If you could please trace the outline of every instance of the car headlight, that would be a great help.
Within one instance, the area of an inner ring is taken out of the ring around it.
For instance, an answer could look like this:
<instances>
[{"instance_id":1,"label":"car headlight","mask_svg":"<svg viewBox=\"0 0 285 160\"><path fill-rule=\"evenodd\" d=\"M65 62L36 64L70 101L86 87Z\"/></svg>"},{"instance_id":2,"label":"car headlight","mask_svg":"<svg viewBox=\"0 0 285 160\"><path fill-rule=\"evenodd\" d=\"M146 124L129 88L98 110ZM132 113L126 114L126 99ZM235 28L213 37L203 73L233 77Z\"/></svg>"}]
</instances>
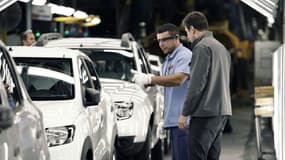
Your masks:
<instances>
[{"instance_id":1,"label":"car headlight","mask_svg":"<svg viewBox=\"0 0 285 160\"><path fill-rule=\"evenodd\" d=\"M116 111L117 119L120 120L124 120L130 118L133 114L133 104L134 106L133 102L117 101L114 103L115 109L116 107Z\"/></svg>"},{"instance_id":2,"label":"car headlight","mask_svg":"<svg viewBox=\"0 0 285 160\"><path fill-rule=\"evenodd\" d=\"M75 130L75 126L73 125L69 126L64 126L60 127L46 128L45 130L47 138L47 143L49 147L51 147L66 144L72 142L74 137Z\"/></svg>"}]
</instances>

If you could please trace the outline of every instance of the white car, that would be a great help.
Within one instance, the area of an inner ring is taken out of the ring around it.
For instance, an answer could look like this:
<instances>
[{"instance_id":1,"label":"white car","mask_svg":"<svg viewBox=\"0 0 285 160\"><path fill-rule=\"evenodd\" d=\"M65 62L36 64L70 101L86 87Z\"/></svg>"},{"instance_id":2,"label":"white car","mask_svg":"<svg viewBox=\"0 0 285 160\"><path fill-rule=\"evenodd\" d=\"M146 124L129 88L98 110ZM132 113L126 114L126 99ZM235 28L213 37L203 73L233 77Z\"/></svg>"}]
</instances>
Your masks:
<instances>
[{"instance_id":1,"label":"white car","mask_svg":"<svg viewBox=\"0 0 285 160\"><path fill-rule=\"evenodd\" d=\"M0 41L0 73L1 77L0 94L1 99L0 104L1 105L0 110L0 160L49 160L50 158L44 130L43 121L43 117L40 111L32 102L25 88L24 84L21 79L16 72L14 62L10 56L4 45Z\"/></svg>"},{"instance_id":2,"label":"white car","mask_svg":"<svg viewBox=\"0 0 285 160\"><path fill-rule=\"evenodd\" d=\"M149 63L144 50L141 45L135 41L131 34L128 33L123 35L121 39L103 38L62 38L57 40L53 37L49 40L43 37L45 40L43 45L47 47L62 47L74 49L79 49L90 57L96 65L96 69L101 79L102 85L113 97L117 111L118 135L117 143L116 147L118 151L119 158L125 160L130 158L147 160L151 158L157 160L162 159L161 145L158 133L159 125L163 111L161 106L161 102L158 96L158 88L150 85L143 88L132 82L132 70L148 74L152 73Z\"/></svg>"},{"instance_id":3,"label":"white car","mask_svg":"<svg viewBox=\"0 0 285 160\"><path fill-rule=\"evenodd\" d=\"M113 103L111 97L102 89L92 61L84 54L79 51L61 48L27 47L11 47L11 54L16 62L18 71L20 72L30 96L40 109L44 116L44 122L51 159L62 160L76 160L80 159L93 160L101 160L116 159L116 151L114 145L117 132L116 118Z\"/></svg>"}]
</instances>

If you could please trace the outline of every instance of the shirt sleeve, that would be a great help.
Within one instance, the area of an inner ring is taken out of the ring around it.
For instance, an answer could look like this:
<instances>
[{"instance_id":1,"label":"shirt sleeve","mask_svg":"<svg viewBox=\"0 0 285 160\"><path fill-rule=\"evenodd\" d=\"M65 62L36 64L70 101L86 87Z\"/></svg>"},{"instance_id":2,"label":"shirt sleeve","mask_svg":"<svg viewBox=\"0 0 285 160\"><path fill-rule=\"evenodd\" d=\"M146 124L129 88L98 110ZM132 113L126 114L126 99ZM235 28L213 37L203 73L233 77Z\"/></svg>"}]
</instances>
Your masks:
<instances>
[{"instance_id":1,"label":"shirt sleeve","mask_svg":"<svg viewBox=\"0 0 285 160\"><path fill-rule=\"evenodd\" d=\"M194 53L192 59L191 68L192 66L191 74L190 83L187 96L185 101L183 110L182 115L187 116L194 112L197 108L199 106L199 102L207 84L209 73L210 75L211 61L211 53L210 48L209 48L205 46L200 46L196 48L195 47Z\"/></svg>"},{"instance_id":2,"label":"shirt sleeve","mask_svg":"<svg viewBox=\"0 0 285 160\"><path fill-rule=\"evenodd\" d=\"M184 56L181 56L178 58L175 70L175 73L184 73L190 75L190 65L192 56L192 52L186 52L182 54Z\"/></svg>"}]
</instances>

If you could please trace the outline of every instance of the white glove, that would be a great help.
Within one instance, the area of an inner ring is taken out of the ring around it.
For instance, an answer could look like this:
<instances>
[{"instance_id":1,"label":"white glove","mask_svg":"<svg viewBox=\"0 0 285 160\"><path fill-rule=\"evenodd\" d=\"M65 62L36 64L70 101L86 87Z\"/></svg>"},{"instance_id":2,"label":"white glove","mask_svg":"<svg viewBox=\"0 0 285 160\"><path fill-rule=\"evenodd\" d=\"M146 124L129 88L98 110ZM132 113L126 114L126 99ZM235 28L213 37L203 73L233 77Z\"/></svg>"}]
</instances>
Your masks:
<instances>
[{"instance_id":1,"label":"white glove","mask_svg":"<svg viewBox=\"0 0 285 160\"><path fill-rule=\"evenodd\" d=\"M136 74L135 72L134 78L134 82L140 86L142 86L143 88L144 85L151 84L151 79L152 75L148 74L141 73L137 72Z\"/></svg>"},{"instance_id":2,"label":"white glove","mask_svg":"<svg viewBox=\"0 0 285 160\"><path fill-rule=\"evenodd\" d=\"M164 122L162 121L160 121L157 127L156 134L156 136L160 138L161 139L167 138L166 137L166 130L164 128Z\"/></svg>"}]
</instances>

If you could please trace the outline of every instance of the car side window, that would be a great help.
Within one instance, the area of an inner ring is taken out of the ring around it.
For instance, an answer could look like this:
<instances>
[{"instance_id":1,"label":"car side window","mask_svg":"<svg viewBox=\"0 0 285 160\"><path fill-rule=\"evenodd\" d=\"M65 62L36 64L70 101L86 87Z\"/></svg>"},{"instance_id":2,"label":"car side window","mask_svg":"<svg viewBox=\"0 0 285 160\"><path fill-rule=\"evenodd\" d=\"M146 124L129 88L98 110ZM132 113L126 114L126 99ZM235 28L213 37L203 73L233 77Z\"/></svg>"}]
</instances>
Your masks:
<instances>
[{"instance_id":1,"label":"car side window","mask_svg":"<svg viewBox=\"0 0 285 160\"><path fill-rule=\"evenodd\" d=\"M84 64L82 60L80 58L79 60L79 67L80 81L82 86L86 88L93 88L92 81L90 77L89 78L89 73L86 66Z\"/></svg>"},{"instance_id":2,"label":"car side window","mask_svg":"<svg viewBox=\"0 0 285 160\"><path fill-rule=\"evenodd\" d=\"M88 69L86 65L82 60L83 59L79 59L79 73L82 92L82 95L83 103L86 107L87 106L90 104L92 104L93 99L89 93L90 89L94 89L93 81L92 80Z\"/></svg>"},{"instance_id":3,"label":"car side window","mask_svg":"<svg viewBox=\"0 0 285 160\"><path fill-rule=\"evenodd\" d=\"M3 83L6 90L7 95L8 99L9 107L14 108L18 107L20 104L20 90L19 85L17 82L17 78L16 73L14 69L12 64L11 59L9 59L8 53L4 50L0 49L0 71L1 79Z\"/></svg>"},{"instance_id":4,"label":"car side window","mask_svg":"<svg viewBox=\"0 0 285 160\"><path fill-rule=\"evenodd\" d=\"M84 59L84 61L86 64L91 76L94 86L96 90L101 90L101 85L99 80L98 75L95 68L96 67L94 63L86 59Z\"/></svg>"},{"instance_id":5,"label":"car side window","mask_svg":"<svg viewBox=\"0 0 285 160\"><path fill-rule=\"evenodd\" d=\"M144 73L151 73L151 69L149 64L148 63L148 62L144 54L144 52L143 48L140 47L138 50L139 58L141 62L141 66L143 74Z\"/></svg>"},{"instance_id":6,"label":"car side window","mask_svg":"<svg viewBox=\"0 0 285 160\"><path fill-rule=\"evenodd\" d=\"M144 51L142 52L142 57L143 57L143 59L145 60L145 63L148 71L148 73L152 73L152 69L151 69L151 66L149 61L148 58L146 57L146 55ZM142 49L143 50L143 49Z\"/></svg>"}]
</instances>

